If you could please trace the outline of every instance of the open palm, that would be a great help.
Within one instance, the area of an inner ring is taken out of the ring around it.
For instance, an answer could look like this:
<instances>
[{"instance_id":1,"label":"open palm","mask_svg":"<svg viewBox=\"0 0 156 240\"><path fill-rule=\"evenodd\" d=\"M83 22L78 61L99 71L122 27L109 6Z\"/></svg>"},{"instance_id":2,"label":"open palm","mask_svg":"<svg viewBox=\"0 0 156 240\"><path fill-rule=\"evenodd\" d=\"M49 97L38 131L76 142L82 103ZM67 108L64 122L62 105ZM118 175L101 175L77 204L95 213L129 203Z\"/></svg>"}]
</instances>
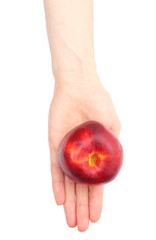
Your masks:
<instances>
[{"instance_id":1,"label":"open palm","mask_svg":"<svg viewBox=\"0 0 156 240\"><path fill-rule=\"evenodd\" d=\"M91 120L95 120L102 123L117 136L118 136L120 129L120 123L117 116L110 96L106 90L103 87L99 81L94 81L88 83L78 84L74 83L70 84L65 83L60 86L56 86L53 99L50 106L49 117L49 141L51 161L52 182L54 194L57 204L64 204L64 208L67 222L70 227L73 227L77 225L80 231L85 231L88 227L89 221L96 222L100 217L102 208L103 196L103 185L91 185L76 183L63 174L58 163L58 149L61 141L65 134L73 128L82 123Z\"/></svg>"}]
</instances>

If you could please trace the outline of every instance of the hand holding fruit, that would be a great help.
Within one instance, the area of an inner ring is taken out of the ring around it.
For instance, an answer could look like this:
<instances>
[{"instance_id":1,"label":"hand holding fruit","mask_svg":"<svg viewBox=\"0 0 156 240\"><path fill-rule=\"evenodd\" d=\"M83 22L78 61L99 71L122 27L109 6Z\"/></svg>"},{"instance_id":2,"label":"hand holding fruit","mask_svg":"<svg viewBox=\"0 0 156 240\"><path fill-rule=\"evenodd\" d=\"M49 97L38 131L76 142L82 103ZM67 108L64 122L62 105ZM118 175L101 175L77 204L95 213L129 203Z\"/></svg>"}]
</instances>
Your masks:
<instances>
[{"instance_id":1,"label":"hand holding fruit","mask_svg":"<svg viewBox=\"0 0 156 240\"><path fill-rule=\"evenodd\" d=\"M96 222L100 218L103 200L103 185L93 185L76 182L67 177L62 171L59 165L58 156L60 143L65 135L77 126L91 120L94 120L101 123L111 132L115 135L118 136L120 129L120 123L117 116L110 96L100 83L99 79L89 80L89 82L75 79L75 81L65 82L57 83L54 94L49 113L49 141L51 161L52 182L54 194L57 204L63 204L65 212L66 219L69 226L73 227L77 225L80 231L85 231L88 227L89 221ZM90 164L94 166L94 164L98 166L98 162L94 163L94 160L97 160L93 153L90 156ZM108 156L103 157L107 160L109 159Z\"/></svg>"}]
</instances>

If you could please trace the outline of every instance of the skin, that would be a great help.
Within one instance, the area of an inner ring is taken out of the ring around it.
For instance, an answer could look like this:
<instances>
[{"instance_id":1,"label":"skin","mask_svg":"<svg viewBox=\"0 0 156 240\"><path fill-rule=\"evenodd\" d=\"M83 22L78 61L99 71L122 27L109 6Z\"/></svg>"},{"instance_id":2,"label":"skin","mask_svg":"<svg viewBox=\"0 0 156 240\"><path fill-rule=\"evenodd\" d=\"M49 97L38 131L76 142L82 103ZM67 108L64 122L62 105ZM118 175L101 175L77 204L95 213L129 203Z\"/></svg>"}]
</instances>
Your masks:
<instances>
[{"instance_id":1,"label":"skin","mask_svg":"<svg viewBox=\"0 0 156 240\"><path fill-rule=\"evenodd\" d=\"M86 121L95 120L102 123L118 137L120 130L120 122L114 108L111 97L100 82L96 69L96 64L94 56L93 39L93 5L92 0L44 0L45 12L49 44L51 52L52 64L52 68L55 81L54 94L50 105L49 114L48 131L51 163L52 183L55 199L58 206L63 204L67 223L69 227L73 227L77 226L79 231L86 231L89 225L89 221L93 222L97 222L101 215L103 199L103 185L99 185L93 186L84 184L76 183L63 174L58 163L58 150L60 142L66 133L78 125Z\"/></svg>"}]
</instances>

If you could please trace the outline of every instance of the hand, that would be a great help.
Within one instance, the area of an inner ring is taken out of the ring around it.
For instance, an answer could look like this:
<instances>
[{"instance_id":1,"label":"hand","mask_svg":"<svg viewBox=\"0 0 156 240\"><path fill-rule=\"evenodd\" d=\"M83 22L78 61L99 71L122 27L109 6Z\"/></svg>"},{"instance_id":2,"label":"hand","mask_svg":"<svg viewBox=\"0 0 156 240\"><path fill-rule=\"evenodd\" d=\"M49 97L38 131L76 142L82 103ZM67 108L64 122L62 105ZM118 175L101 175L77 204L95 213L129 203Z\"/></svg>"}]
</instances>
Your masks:
<instances>
[{"instance_id":1,"label":"hand","mask_svg":"<svg viewBox=\"0 0 156 240\"><path fill-rule=\"evenodd\" d=\"M89 220L92 222L96 222L100 217L102 209L103 197L103 185L90 186L86 184L76 183L63 174L58 163L58 148L61 141L65 134L73 128L86 121L95 120L102 123L117 136L118 136L120 129L120 123L115 111L111 98L98 79L94 79L90 81L77 81L73 79L73 81L63 81L56 84L53 98L50 106L49 117L49 141L51 161L52 182L55 199L58 205L64 204L64 208L67 222L70 227L74 227L77 225L79 231L84 231L88 228Z\"/></svg>"}]
</instances>

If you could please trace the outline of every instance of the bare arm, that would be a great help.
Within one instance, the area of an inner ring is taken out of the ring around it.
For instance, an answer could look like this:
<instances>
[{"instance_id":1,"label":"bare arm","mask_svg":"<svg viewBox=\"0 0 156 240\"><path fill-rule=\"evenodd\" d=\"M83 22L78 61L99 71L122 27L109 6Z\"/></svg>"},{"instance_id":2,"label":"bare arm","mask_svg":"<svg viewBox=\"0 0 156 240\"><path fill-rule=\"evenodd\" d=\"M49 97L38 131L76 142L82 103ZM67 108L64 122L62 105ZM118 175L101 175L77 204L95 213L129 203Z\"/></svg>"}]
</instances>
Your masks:
<instances>
[{"instance_id":1,"label":"bare arm","mask_svg":"<svg viewBox=\"0 0 156 240\"><path fill-rule=\"evenodd\" d=\"M89 120L96 120L102 123L115 134L119 135L120 124L114 108L109 94L103 87L97 74L94 55L93 38L93 0L44 0L48 36L52 60L52 67L55 80L55 89L49 112L49 142L51 161L52 182L54 194L57 204L63 204L68 225L71 227L77 226L80 231L85 231L89 225L89 221L96 222L100 217L102 209L103 197L103 185L93 186L75 183L62 173L58 163L58 148L61 141L66 133L79 124Z\"/></svg>"},{"instance_id":2,"label":"bare arm","mask_svg":"<svg viewBox=\"0 0 156 240\"><path fill-rule=\"evenodd\" d=\"M86 74L96 74L96 68L94 56L93 41L93 1L91 0L44 0L46 17L47 29L50 47L51 51L53 72L56 79L63 75L72 74L82 74L83 77Z\"/></svg>"}]
</instances>

